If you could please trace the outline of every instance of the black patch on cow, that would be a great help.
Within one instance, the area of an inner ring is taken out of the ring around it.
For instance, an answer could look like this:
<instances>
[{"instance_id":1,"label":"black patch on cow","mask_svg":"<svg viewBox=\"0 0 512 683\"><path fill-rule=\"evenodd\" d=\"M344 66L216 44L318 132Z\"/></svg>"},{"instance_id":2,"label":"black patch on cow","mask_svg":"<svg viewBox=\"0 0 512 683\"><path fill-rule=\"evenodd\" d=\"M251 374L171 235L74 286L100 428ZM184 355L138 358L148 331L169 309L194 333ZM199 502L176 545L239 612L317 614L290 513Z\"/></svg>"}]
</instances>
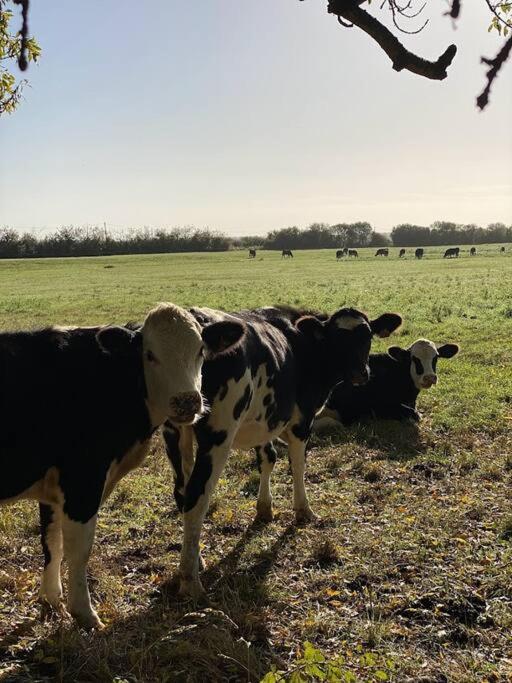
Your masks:
<instances>
[{"instance_id":1,"label":"black patch on cow","mask_svg":"<svg viewBox=\"0 0 512 683\"><path fill-rule=\"evenodd\" d=\"M262 377L260 377L258 381L258 388L261 388L262 384Z\"/></svg>"},{"instance_id":2,"label":"black patch on cow","mask_svg":"<svg viewBox=\"0 0 512 683\"><path fill-rule=\"evenodd\" d=\"M46 567L51 561L51 553L47 541L47 534L49 527L53 520L54 513L52 507L48 505L40 503L39 505L40 521L40 531L44 560L44 566Z\"/></svg>"},{"instance_id":3,"label":"black patch on cow","mask_svg":"<svg viewBox=\"0 0 512 683\"><path fill-rule=\"evenodd\" d=\"M258 471L261 473L262 455L261 457L261 448L262 447L258 446L255 448L257 463Z\"/></svg>"},{"instance_id":4,"label":"black patch on cow","mask_svg":"<svg viewBox=\"0 0 512 683\"><path fill-rule=\"evenodd\" d=\"M273 464L276 462L277 458L277 452L275 448L272 443L271 441L264 446L264 451L266 455L269 462Z\"/></svg>"},{"instance_id":5,"label":"black patch on cow","mask_svg":"<svg viewBox=\"0 0 512 683\"><path fill-rule=\"evenodd\" d=\"M218 399L221 401L225 399L226 395L227 395L228 389L227 383L221 387L218 395Z\"/></svg>"},{"instance_id":6,"label":"black patch on cow","mask_svg":"<svg viewBox=\"0 0 512 683\"><path fill-rule=\"evenodd\" d=\"M263 399L263 405L268 407L272 400L272 394L268 393L270 394L266 394Z\"/></svg>"},{"instance_id":7,"label":"black patch on cow","mask_svg":"<svg viewBox=\"0 0 512 683\"><path fill-rule=\"evenodd\" d=\"M423 364L422 364L421 360L413 355L412 354L412 359L415 366L416 373L421 376L424 372Z\"/></svg>"},{"instance_id":8,"label":"black patch on cow","mask_svg":"<svg viewBox=\"0 0 512 683\"><path fill-rule=\"evenodd\" d=\"M250 404L252 397L252 393L250 385L248 384L245 389L243 394L234 406L233 415L234 420L238 420L243 412Z\"/></svg>"},{"instance_id":9,"label":"black patch on cow","mask_svg":"<svg viewBox=\"0 0 512 683\"><path fill-rule=\"evenodd\" d=\"M304 442L308 440L311 433L312 421L305 418L302 418L300 422L292 427L292 431L295 436L300 440Z\"/></svg>"},{"instance_id":10,"label":"black patch on cow","mask_svg":"<svg viewBox=\"0 0 512 683\"><path fill-rule=\"evenodd\" d=\"M212 447L221 445L227 439L227 432L223 430L215 431L205 422L201 422L196 426L197 451L194 468L185 488L184 512L187 512L194 508L200 496L204 494L206 485L210 478L212 473L212 457L210 452Z\"/></svg>"}]
</instances>

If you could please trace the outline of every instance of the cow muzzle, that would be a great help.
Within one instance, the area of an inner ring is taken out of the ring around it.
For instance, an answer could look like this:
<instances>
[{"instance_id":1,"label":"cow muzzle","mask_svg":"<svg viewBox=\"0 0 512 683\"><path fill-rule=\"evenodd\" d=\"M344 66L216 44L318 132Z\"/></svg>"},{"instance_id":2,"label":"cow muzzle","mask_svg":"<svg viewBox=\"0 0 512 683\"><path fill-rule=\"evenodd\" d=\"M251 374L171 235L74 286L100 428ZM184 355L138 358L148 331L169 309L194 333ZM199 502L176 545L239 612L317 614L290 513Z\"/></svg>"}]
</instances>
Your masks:
<instances>
[{"instance_id":1,"label":"cow muzzle","mask_svg":"<svg viewBox=\"0 0 512 683\"><path fill-rule=\"evenodd\" d=\"M202 410L202 400L200 392L185 392L170 399L170 409L169 416L172 421L181 424L192 424L195 420L197 416Z\"/></svg>"},{"instance_id":2,"label":"cow muzzle","mask_svg":"<svg viewBox=\"0 0 512 683\"><path fill-rule=\"evenodd\" d=\"M364 370L360 370L352 372L350 380L354 386L358 386L365 385L369 380L369 369L365 368Z\"/></svg>"},{"instance_id":3,"label":"cow muzzle","mask_svg":"<svg viewBox=\"0 0 512 683\"><path fill-rule=\"evenodd\" d=\"M427 389L437 384L437 376L433 374L429 374L431 375L425 375L422 379L422 387Z\"/></svg>"}]
</instances>

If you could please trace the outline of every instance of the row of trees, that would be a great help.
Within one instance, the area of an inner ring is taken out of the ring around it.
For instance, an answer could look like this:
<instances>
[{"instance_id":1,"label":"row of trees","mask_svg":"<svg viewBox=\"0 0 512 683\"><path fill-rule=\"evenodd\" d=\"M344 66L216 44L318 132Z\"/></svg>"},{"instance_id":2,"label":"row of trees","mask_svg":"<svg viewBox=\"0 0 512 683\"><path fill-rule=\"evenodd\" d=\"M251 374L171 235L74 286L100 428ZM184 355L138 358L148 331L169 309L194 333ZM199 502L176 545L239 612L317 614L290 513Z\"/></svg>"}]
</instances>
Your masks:
<instances>
[{"instance_id":1,"label":"row of trees","mask_svg":"<svg viewBox=\"0 0 512 683\"><path fill-rule=\"evenodd\" d=\"M39 237L31 233L21 234L7 227L0 229L0 258L57 257L179 252L224 251L235 248L292 249L316 249L325 248L397 246L401 247L512 242L512 226L508 227L501 223L494 223L485 228L474 225L459 225L447 222L437 222L429 227L406 224L395 226L390 235L376 232L368 222L334 224L315 223L302 230L295 226L269 232L266 236L258 235L236 238L208 229L180 228L154 230L147 228L122 235L114 236L106 234L103 228L97 227L88 228L64 227L51 234Z\"/></svg>"}]
</instances>

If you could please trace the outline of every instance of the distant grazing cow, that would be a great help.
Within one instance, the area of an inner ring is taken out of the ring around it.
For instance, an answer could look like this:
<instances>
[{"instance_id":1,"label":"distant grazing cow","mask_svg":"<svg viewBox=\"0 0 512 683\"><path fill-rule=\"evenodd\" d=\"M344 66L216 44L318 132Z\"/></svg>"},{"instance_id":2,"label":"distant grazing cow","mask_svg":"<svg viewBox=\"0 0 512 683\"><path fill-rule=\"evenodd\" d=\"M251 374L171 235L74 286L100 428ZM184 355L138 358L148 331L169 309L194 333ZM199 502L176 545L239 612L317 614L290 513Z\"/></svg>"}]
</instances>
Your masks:
<instances>
[{"instance_id":1,"label":"distant grazing cow","mask_svg":"<svg viewBox=\"0 0 512 683\"><path fill-rule=\"evenodd\" d=\"M167 422L164 431L168 455L175 471L175 499L183 514L184 534L180 565L180 592L197 597L203 592L198 573L200 533L211 495L232 448L248 449L259 446L262 480L257 507L258 518L271 519L270 474L273 466L271 440L279 435L287 442L293 475L293 505L298 522L314 518L304 487L305 453L315 415L324 404L332 388L340 381L363 383L368 380L368 356L373 335L387 336L402 323L398 314L387 313L372 321L359 311L349 308L339 309L332 316L289 308L270 307L229 314L209 309L190 309L202 326L217 321L236 322L245 326L246 334L241 343L230 353L219 359L207 360L203 368L202 391L211 410L192 427ZM198 448L194 458L194 441Z\"/></svg>"},{"instance_id":2,"label":"distant grazing cow","mask_svg":"<svg viewBox=\"0 0 512 683\"><path fill-rule=\"evenodd\" d=\"M320 415L316 426L321 425L322 418L332 418L345 424L349 424L363 417L418 420L419 416L416 410L416 401L420 390L429 388L437 383L436 367L438 358L450 358L458 354L459 348L456 344L447 344L437 347L433 342L420 338L408 348L390 347L387 354L370 354L370 381L363 386L354 386L345 382L337 385L331 395L324 410Z\"/></svg>"},{"instance_id":3,"label":"distant grazing cow","mask_svg":"<svg viewBox=\"0 0 512 683\"><path fill-rule=\"evenodd\" d=\"M355 249L348 249L348 256L351 257L358 257L358 251Z\"/></svg>"},{"instance_id":4,"label":"distant grazing cow","mask_svg":"<svg viewBox=\"0 0 512 683\"><path fill-rule=\"evenodd\" d=\"M290 257L293 258L293 254L291 250L285 249L286 250L282 250L282 258L286 257Z\"/></svg>"},{"instance_id":5,"label":"distant grazing cow","mask_svg":"<svg viewBox=\"0 0 512 683\"><path fill-rule=\"evenodd\" d=\"M249 249L249 258L256 258L256 249Z\"/></svg>"},{"instance_id":6,"label":"distant grazing cow","mask_svg":"<svg viewBox=\"0 0 512 683\"><path fill-rule=\"evenodd\" d=\"M340 249L336 251L336 259L338 260L342 259L345 254L344 250Z\"/></svg>"},{"instance_id":7,"label":"distant grazing cow","mask_svg":"<svg viewBox=\"0 0 512 683\"><path fill-rule=\"evenodd\" d=\"M102 625L91 604L87 583L86 570L94 538L98 510L117 482L145 458L151 435L168 417L182 424L191 424L202 413L201 372L204 349L209 354L225 348L243 334L243 325L236 321L201 325L189 312L170 304L161 304L149 313L139 331L122 327L51 328L30 332L6 332L0 334L0 413L2 417L0 436L0 503L4 504L24 498L39 501L44 562L40 598L58 608L62 594L60 570L63 553L68 563L68 610L83 627L94 627Z\"/></svg>"},{"instance_id":8,"label":"distant grazing cow","mask_svg":"<svg viewBox=\"0 0 512 683\"><path fill-rule=\"evenodd\" d=\"M415 251L415 258L420 259L422 259L424 255L424 249L422 248L417 248Z\"/></svg>"},{"instance_id":9,"label":"distant grazing cow","mask_svg":"<svg viewBox=\"0 0 512 683\"><path fill-rule=\"evenodd\" d=\"M500 253L505 253L505 246L502 246L500 249Z\"/></svg>"},{"instance_id":10,"label":"distant grazing cow","mask_svg":"<svg viewBox=\"0 0 512 683\"><path fill-rule=\"evenodd\" d=\"M401 258L405 256L406 254L406 249L402 248L399 253L399 258Z\"/></svg>"},{"instance_id":11,"label":"distant grazing cow","mask_svg":"<svg viewBox=\"0 0 512 683\"><path fill-rule=\"evenodd\" d=\"M470 256L476 256L477 252L476 247L471 247L470 252Z\"/></svg>"},{"instance_id":12,"label":"distant grazing cow","mask_svg":"<svg viewBox=\"0 0 512 683\"><path fill-rule=\"evenodd\" d=\"M445 252L443 258L458 258L459 256L460 249L459 247L456 247L452 248L447 248Z\"/></svg>"},{"instance_id":13,"label":"distant grazing cow","mask_svg":"<svg viewBox=\"0 0 512 683\"><path fill-rule=\"evenodd\" d=\"M375 256L383 256L388 257L389 255L389 249L387 248L379 248L376 253Z\"/></svg>"}]
</instances>

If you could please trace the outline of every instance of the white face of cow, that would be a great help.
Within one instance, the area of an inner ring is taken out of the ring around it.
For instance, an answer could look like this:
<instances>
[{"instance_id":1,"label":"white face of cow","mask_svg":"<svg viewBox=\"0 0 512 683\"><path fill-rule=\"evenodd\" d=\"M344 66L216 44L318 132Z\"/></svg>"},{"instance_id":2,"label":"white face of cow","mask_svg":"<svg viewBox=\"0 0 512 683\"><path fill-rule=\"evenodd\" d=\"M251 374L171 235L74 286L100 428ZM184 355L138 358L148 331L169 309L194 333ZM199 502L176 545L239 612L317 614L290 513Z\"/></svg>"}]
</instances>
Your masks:
<instances>
[{"instance_id":1,"label":"white face of cow","mask_svg":"<svg viewBox=\"0 0 512 683\"><path fill-rule=\"evenodd\" d=\"M445 344L438 347L431 341L424 339L419 339L412 344L407 350L399 347L392 347L387 351L395 360L410 363L410 372L411 378L415 386L418 390L427 389L438 383L438 379L436 371L438 358L450 358L456 355L460 348L455 344Z\"/></svg>"},{"instance_id":2,"label":"white face of cow","mask_svg":"<svg viewBox=\"0 0 512 683\"><path fill-rule=\"evenodd\" d=\"M143 344L143 359L148 405L153 423L159 424L169 417L179 423L192 423L203 407L201 393L201 373L204 343L202 338L200 325L188 311L172 304L159 305L148 314L141 329Z\"/></svg>"}]
</instances>

